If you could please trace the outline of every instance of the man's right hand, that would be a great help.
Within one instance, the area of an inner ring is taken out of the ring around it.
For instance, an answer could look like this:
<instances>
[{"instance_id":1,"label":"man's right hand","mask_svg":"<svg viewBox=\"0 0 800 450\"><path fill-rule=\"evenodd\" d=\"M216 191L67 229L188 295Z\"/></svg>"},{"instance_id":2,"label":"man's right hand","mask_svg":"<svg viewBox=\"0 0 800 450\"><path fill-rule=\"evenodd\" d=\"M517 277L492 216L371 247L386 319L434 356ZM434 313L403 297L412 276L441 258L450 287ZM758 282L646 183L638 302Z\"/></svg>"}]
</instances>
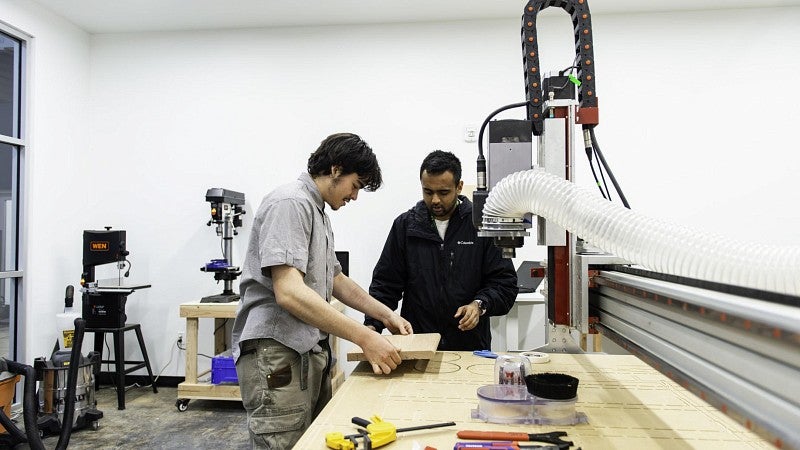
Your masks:
<instances>
[{"instance_id":1,"label":"man's right hand","mask_svg":"<svg viewBox=\"0 0 800 450\"><path fill-rule=\"evenodd\" d=\"M370 363L375 374L388 374L398 366L402 361L398 349L385 338L372 330L364 341L359 344L362 349L367 360Z\"/></svg>"}]
</instances>

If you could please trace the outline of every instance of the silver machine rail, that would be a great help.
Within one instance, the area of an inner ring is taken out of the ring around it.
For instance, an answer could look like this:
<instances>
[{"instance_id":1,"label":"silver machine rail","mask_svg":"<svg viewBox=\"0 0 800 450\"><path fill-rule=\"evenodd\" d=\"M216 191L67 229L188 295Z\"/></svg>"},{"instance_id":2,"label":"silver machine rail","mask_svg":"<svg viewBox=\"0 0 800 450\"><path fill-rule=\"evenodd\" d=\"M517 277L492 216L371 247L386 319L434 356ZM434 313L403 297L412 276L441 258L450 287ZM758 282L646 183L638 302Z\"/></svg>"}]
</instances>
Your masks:
<instances>
[{"instance_id":1,"label":"silver machine rail","mask_svg":"<svg viewBox=\"0 0 800 450\"><path fill-rule=\"evenodd\" d=\"M590 315L598 317L597 329L603 334L745 426L768 439L778 448L800 448L800 309L800 298L781 295L781 301L769 301L711 289L684 284L678 280L666 280L612 270L601 270L592 279L593 287L588 289Z\"/></svg>"}]
</instances>

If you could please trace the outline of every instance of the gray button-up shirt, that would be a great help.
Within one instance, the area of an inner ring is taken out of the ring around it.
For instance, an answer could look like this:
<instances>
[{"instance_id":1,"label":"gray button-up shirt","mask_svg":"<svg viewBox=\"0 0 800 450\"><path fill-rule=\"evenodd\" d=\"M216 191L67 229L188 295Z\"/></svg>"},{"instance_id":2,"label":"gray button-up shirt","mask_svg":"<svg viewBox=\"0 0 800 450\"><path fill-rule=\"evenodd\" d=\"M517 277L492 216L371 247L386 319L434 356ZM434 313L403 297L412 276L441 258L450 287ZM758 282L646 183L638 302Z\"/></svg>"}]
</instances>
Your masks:
<instances>
[{"instance_id":1,"label":"gray button-up shirt","mask_svg":"<svg viewBox=\"0 0 800 450\"><path fill-rule=\"evenodd\" d=\"M295 317L277 304L270 271L266 269L267 277L262 272L262 268L283 265L294 267L304 274L304 283L327 301L332 300L333 278L341 272L341 267L336 258L333 233L321 194L309 173L302 173L296 181L280 186L263 198L255 216L243 267L240 285L241 302L238 309L232 332L232 350L234 358L238 360L241 342L252 339L272 338L300 353L308 352L327 334Z\"/></svg>"}]
</instances>

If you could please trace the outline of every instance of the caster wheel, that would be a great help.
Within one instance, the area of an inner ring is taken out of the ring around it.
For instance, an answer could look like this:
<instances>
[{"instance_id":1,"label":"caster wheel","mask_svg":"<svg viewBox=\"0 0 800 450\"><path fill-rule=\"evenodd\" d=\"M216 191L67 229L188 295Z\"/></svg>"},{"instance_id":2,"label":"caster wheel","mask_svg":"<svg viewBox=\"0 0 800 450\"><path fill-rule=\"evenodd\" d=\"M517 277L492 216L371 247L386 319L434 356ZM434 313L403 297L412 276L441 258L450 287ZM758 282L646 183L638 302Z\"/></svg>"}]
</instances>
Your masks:
<instances>
[{"instance_id":1,"label":"caster wheel","mask_svg":"<svg viewBox=\"0 0 800 450\"><path fill-rule=\"evenodd\" d=\"M94 421L91 423L91 427L93 431L97 431L98 430L100 426L99 421Z\"/></svg>"},{"instance_id":2,"label":"caster wheel","mask_svg":"<svg viewBox=\"0 0 800 450\"><path fill-rule=\"evenodd\" d=\"M179 412L185 412L188 408L189 399L178 399L175 404Z\"/></svg>"}]
</instances>

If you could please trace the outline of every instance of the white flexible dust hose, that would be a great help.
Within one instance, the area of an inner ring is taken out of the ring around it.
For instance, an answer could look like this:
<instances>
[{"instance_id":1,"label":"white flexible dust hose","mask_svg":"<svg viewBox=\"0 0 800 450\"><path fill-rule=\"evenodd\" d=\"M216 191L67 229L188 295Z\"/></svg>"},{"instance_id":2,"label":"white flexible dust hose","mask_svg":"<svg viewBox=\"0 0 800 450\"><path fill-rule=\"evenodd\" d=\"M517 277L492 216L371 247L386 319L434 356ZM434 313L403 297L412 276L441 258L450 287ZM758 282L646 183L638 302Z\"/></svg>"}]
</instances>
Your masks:
<instances>
[{"instance_id":1,"label":"white flexible dust hose","mask_svg":"<svg viewBox=\"0 0 800 450\"><path fill-rule=\"evenodd\" d=\"M531 170L514 173L504 178L491 190L484 207L484 217L520 217L529 212L552 221L600 249L657 272L799 296L800 292L800 246L783 247L738 242L713 234L647 217L596 195L583 188L536 167Z\"/></svg>"}]
</instances>

